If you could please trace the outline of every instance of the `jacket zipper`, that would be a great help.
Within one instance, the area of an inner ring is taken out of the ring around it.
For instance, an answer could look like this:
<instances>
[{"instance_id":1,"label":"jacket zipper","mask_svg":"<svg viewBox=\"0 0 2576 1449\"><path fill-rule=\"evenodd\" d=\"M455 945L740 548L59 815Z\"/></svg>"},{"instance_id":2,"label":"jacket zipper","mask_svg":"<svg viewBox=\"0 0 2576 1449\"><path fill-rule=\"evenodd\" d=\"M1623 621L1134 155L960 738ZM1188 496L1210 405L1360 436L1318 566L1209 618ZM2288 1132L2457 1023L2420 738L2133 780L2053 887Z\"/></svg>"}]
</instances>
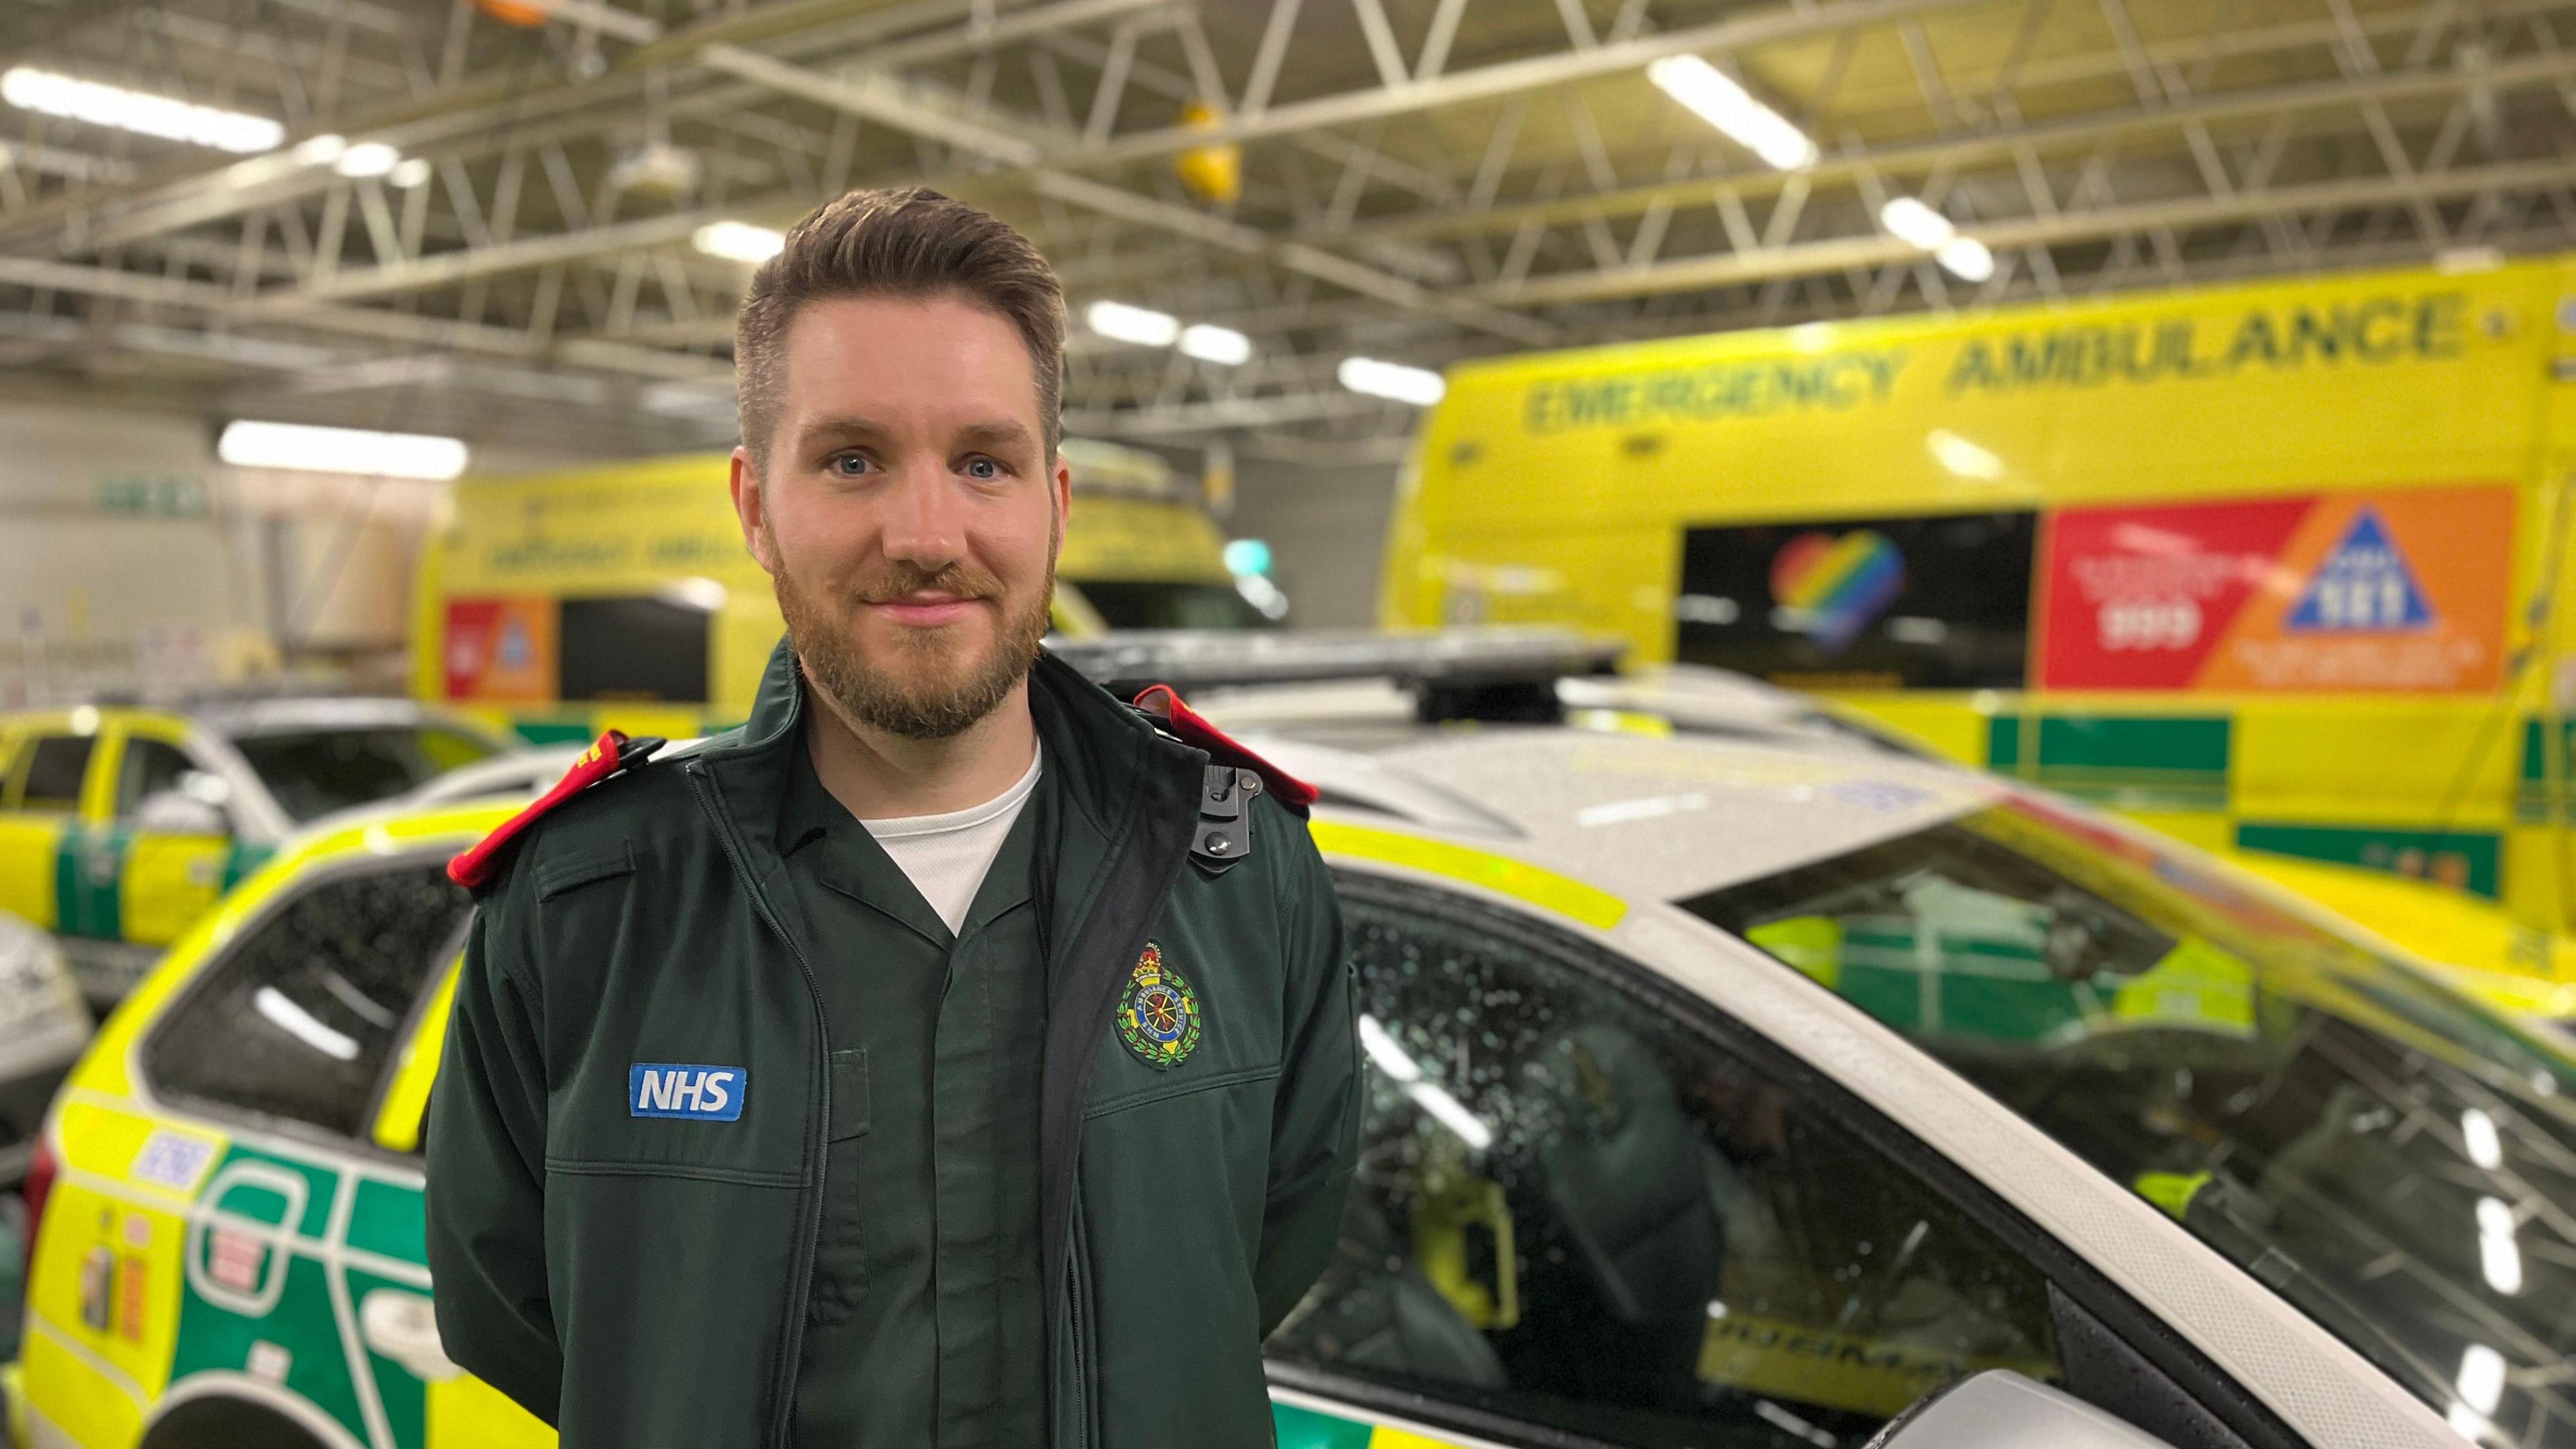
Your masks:
<instances>
[{"instance_id":1,"label":"jacket zipper","mask_svg":"<svg viewBox=\"0 0 2576 1449\"><path fill-rule=\"evenodd\" d=\"M808 1162L819 1162L829 1137L830 1098L828 1025L817 978L795 938L784 927L750 873L731 828L712 796L712 786L699 759L685 762L699 800L714 825L718 842L760 918L775 932L798 963L813 1006L820 1059L819 1111L813 1114L807 1142ZM773 1389L776 1417L768 1438L779 1449L786 1449L793 1421L790 1400L801 1354L801 1341L809 1302L812 1255L818 1243L823 1194L810 1180L804 1193L803 1222L795 1258L788 1316L783 1331L781 1360Z\"/></svg>"},{"instance_id":2,"label":"jacket zipper","mask_svg":"<svg viewBox=\"0 0 2576 1449\"><path fill-rule=\"evenodd\" d=\"M1052 1449L1090 1449L1096 1427L1088 1394L1095 1368L1086 1311L1089 1285L1084 1271L1088 1248L1082 1222L1079 1182L1081 1118L1077 1107L1071 1120L1072 1150L1057 1169L1070 1177L1064 1230L1066 1246L1065 1268L1059 1285L1068 1298L1065 1325L1073 1371L1069 1391L1074 1406L1073 1443L1052 1445ZM1132 959L1151 931L1153 917L1170 895L1173 879L1168 875L1155 882L1155 892L1109 958L1120 965ZM1078 1065L1096 1059L1098 1041L1106 1034L1113 993L1100 997L1094 1017L1091 1003L1051 999L1050 1015L1068 1004L1082 1011L1089 1024L1082 1047L1065 1059ZM1063 1090L1068 1100L1086 1094L1089 1074L1076 1066L1074 1083L1058 1083L1049 1071L1048 1091ZM1185 829L1177 838L1162 843L1173 847L1169 868L1174 874L1186 868L1188 837ZM1070 956L1087 956L1083 949L1099 919L1096 915L1082 922L1067 950ZM1124 858L1112 866L1104 894L1127 872L1140 867ZM1154 827L1131 816L1131 827L1140 837L1151 838ZM1195 782L1203 771L1194 764L1189 777ZM1138 843L1131 839L1123 849L1133 852ZM1141 868L1160 869L1159 860ZM1202 764L1206 756L1192 752Z\"/></svg>"},{"instance_id":3,"label":"jacket zipper","mask_svg":"<svg viewBox=\"0 0 2576 1449\"><path fill-rule=\"evenodd\" d=\"M1074 1367L1070 1382L1074 1408L1074 1442L1054 1449L1087 1449L1094 1429L1086 1389L1095 1376L1085 1312L1090 1286L1083 1270L1089 1252L1078 1189L1070 1222L1073 1241L1067 1254L1068 1272L1069 1341Z\"/></svg>"}]
</instances>

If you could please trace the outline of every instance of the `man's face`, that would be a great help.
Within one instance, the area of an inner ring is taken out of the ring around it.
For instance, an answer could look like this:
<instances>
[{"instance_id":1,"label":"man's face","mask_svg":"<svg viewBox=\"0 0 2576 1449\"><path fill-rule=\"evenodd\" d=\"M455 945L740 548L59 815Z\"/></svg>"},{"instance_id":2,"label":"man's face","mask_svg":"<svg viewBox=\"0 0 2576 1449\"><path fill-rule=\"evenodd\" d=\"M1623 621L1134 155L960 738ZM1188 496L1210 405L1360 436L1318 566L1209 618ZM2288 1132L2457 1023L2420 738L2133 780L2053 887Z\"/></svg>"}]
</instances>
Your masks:
<instances>
[{"instance_id":1,"label":"man's face","mask_svg":"<svg viewBox=\"0 0 2576 1449\"><path fill-rule=\"evenodd\" d=\"M854 720L914 740L951 737L991 713L1025 677L1047 626L1056 553L1069 500L1069 474L1045 449L1032 357L1012 323L961 299L825 299L801 307L786 333L780 409L763 479L755 475L745 450L734 454L733 493L748 545L770 575L795 648L812 680Z\"/></svg>"}]
</instances>

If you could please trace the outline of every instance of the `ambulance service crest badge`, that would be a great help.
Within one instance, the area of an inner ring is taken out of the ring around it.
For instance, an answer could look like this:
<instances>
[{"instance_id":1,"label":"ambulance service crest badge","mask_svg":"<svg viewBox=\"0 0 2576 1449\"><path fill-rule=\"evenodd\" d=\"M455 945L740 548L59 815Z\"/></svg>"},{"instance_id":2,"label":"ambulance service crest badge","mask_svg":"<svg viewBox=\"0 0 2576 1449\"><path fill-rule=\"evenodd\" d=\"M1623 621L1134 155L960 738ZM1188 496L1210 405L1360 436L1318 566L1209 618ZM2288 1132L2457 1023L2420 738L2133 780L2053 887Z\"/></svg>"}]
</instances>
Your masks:
<instances>
[{"instance_id":1,"label":"ambulance service crest badge","mask_svg":"<svg viewBox=\"0 0 2576 1449\"><path fill-rule=\"evenodd\" d=\"M1190 984L1165 961L1161 948L1149 940L1136 963L1117 1008L1117 1029L1126 1046L1145 1063L1161 1070L1177 1066L1193 1052L1200 1039L1202 1025L1200 1005Z\"/></svg>"}]
</instances>

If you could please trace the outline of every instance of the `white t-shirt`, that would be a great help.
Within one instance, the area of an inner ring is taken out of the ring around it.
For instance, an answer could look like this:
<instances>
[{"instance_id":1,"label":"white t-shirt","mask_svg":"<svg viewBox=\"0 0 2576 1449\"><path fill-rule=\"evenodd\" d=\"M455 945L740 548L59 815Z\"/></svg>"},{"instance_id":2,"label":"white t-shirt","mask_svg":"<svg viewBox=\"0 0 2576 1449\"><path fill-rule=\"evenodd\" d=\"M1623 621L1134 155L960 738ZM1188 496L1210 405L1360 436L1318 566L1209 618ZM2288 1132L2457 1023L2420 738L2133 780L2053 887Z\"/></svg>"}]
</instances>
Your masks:
<instances>
[{"instance_id":1,"label":"white t-shirt","mask_svg":"<svg viewBox=\"0 0 2576 1449\"><path fill-rule=\"evenodd\" d=\"M991 865L1039 778L1042 752L1035 752L1025 775L995 799L955 812L860 822L901 869L952 932L958 931Z\"/></svg>"}]
</instances>

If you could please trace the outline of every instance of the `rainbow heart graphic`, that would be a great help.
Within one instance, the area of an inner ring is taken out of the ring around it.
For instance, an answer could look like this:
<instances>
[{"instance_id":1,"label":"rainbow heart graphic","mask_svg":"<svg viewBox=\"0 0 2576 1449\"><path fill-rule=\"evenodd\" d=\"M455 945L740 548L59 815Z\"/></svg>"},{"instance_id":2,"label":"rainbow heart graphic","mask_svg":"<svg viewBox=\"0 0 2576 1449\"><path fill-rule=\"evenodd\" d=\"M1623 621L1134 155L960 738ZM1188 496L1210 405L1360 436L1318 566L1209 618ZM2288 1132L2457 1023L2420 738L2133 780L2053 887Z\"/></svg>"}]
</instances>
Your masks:
<instances>
[{"instance_id":1,"label":"rainbow heart graphic","mask_svg":"<svg viewBox=\"0 0 2576 1449\"><path fill-rule=\"evenodd\" d=\"M1782 626L1807 634L1828 653L1839 653L1898 596L1905 584L1905 560L1895 545L1881 533L1864 529L1837 538L1817 530L1795 536L1774 555L1769 578L1775 602L1792 613Z\"/></svg>"}]
</instances>

